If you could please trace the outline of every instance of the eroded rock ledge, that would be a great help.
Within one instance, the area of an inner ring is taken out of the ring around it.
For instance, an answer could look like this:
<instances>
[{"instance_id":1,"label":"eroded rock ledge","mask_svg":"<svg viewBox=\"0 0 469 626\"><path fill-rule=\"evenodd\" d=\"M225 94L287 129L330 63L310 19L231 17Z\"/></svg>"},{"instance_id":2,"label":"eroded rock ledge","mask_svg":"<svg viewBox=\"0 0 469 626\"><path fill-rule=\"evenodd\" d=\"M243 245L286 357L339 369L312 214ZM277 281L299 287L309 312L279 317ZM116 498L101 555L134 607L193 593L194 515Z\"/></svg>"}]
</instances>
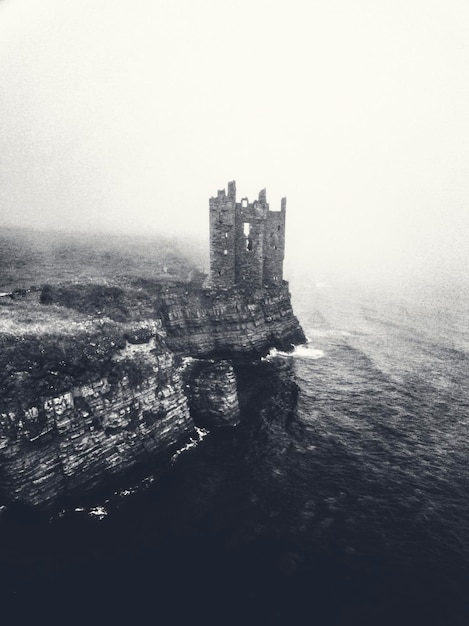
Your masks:
<instances>
[{"instance_id":1,"label":"eroded rock ledge","mask_svg":"<svg viewBox=\"0 0 469 626\"><path fill-rule=\"evenodd\" d=\"M302 330L292 311L288 286L248 293L238 290L189 290L183 285L168 287L160 291L152 304L154 315L149 319L120 324L97 320L78 332L25 330L23 334L3 332L0 337L5 362L0 397L0 489L7 500L41 508L50 507L75 494L88 492L137 465L171 453L195 434L195 419L206 425L237 422L239 416L236 377L228 359L251 358L265 353L272 347L286 349L305 340ZM48 304L58 307L63 304L51 292ZM197 366L188 367L183 357L197 358Z\"/></svg>"},{"instance_id":2,"label":"eroded rock ledge","mask_svg":"<svg viewBox=\"0 0 469 626\"><path fill-rule=\"evenodd\" d=\"M175 353L196 356L225 356L230 359L248 355L263 355L271 348L290 350L292 345L303 343L305 338L298 321L293 312L287 283L280 287L274 287L248 292L235 288L228 290L205 290L170 289L161 295L160 315L167 335L166 340L168 345Z\"/></svg>"}]
</instances>

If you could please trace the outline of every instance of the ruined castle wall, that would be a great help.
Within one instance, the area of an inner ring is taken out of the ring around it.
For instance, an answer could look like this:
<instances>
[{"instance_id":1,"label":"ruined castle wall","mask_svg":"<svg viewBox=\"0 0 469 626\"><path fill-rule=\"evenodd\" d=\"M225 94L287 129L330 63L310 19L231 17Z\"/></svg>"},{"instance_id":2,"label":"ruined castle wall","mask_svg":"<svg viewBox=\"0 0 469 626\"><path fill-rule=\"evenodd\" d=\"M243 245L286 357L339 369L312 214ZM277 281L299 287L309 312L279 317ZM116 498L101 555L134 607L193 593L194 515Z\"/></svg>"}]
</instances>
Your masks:
<instances>
[{"instance_id":1,"label":"ruined castle wall","mask_svg":"<svg viewBox=\"0 0 469 626\"><path fill-rule=\"evenodd\" d=\"M266 198L266 189L261 190L258 199L250 204L246 198L236 203L236 187L234 181L228 184L228 194L223 190L218 192L217 198L210 198L210 286L215 287L230 288L237 284L248 288L257 289L267 284L281 285L283 278L283 265L285 245L285 227L286 199L282 198L281 211L270 211Z\"/></svg>"},{"instance_id":2,"label":"ruined castle wall","mask_svg":"<svg viewBox=\"0 0 469 626\"><path fill-rule=\"evenodd\" d=\"M247 200L243 200L236 204L236 228L235 251L235 279L237 284L242 284L255 288L261 287L263 283L264 235L265 227L265 216L267 209L256 202L252 204L247 203Z\"/></svg>"},{"instance_id":3,"label":"ruined castle wall","mask_svg":"<svg viewBox=\"0 0 469 626\"><path fill-rule=\"evenodd\" d=\"M264 247L264 256L263 273L264 281L269 283L280 284L283 278L283 265L285 246L285 199L282 199L282 210L278 212L269 211L267 215L265 224Z\"/></svg>"},{"instance_id":4,"label":"ruined castle wall","mask_svg":"<svg viewBox=\"0 0 469 626\"><path fill-rule=\"evenodd\" d=\"M233 182L228 184L228 194L223 190L219 191L217 196L210 199L210 278L212 286L229 288L235 284L235 206L236 190L235 183Z\"/></svg>"}]
</instances>

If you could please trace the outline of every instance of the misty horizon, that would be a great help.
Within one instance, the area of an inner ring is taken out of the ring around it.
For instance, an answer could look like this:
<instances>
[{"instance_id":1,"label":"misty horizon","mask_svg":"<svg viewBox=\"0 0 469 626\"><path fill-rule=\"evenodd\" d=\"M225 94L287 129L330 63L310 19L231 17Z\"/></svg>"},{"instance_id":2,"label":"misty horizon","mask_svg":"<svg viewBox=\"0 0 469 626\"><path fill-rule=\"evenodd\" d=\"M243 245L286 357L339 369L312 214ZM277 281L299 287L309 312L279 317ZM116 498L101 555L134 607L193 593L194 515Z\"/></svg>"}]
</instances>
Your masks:
<instances>
[{"instance_id":1,"label":"misty horizon","mask_svg":"<svg viewBox=\"0 0 469 626\"><path fill-rule=\"evenodd\" d=\"M287 7L262 1L191 4L187 2L113 2L5 1L0 4L0 73L3 88L0 100L0 226L78 232L142 235L180 235L208 241L208 198L235 179L239 196L253 200L264 186L271 209L279 210L281 196L287 196L286 267L311 271L318 279L332 275L355 281L391 281L417 279L465 283L468 263L469 121L469 70L469 7L466 2L414 1L388 4L371 2L292 2Z\"/></svg>"}]
</instances>

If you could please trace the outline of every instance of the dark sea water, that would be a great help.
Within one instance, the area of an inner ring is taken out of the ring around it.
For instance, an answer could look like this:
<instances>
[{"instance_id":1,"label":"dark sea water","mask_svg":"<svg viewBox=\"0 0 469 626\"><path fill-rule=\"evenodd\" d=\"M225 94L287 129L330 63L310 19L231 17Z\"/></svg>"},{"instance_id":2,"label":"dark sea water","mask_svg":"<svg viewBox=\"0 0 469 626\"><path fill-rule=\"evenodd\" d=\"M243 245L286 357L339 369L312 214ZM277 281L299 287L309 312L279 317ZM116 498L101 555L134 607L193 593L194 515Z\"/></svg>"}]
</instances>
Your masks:
<instances>
[{"instance_id":1,"label":"dark sea water","mask_svg":"<svg viewBox=\"0 0 469 626\"><path fill-rule=\"evenodd\" d=\"M49 519L33 519L30 515L6 512L1 521L3 606L20 620L53 621L112 624L310 624L325 625L386 624L469 624L469 339L468 312L463 299L412 295L398 298L375 293L339 293L331 287L310 285L293 302L310 342L290 355L274 354L262 362L238 365L238 381L245 405L240 426L210 432L199 444L176 458L171 469L116 495L69 509Z\"/></svg>"}]
</instances>

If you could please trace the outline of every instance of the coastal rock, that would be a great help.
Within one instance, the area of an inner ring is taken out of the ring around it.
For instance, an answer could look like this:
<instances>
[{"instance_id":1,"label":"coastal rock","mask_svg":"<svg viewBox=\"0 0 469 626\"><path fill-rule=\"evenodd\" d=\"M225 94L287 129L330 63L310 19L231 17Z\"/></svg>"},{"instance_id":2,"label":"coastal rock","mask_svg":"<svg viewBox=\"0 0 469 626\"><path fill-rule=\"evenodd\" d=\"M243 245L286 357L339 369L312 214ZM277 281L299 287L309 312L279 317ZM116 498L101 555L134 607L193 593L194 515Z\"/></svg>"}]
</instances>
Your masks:
<instances>
[{"instance_id":1,"label":"coastal rock","mask_svg":"<svg viewBox=\"0 0 469 626\"><path fill-rule=\"evenodd\" d=\"M261 356L274 347L281 350L291 350L293 345L304 343L306 339L299 323L293 312L287 282L282 285L254 291L247 291L239 288L221 289L188 290L183 288L169 290L163 294L159 312L166 332L166 343L175 353L194 356L219 356L232 359L252 355Z\"/></svg>"},{"instance_id":2,"label":"coastal rock","mask_svg":"<svg viewBox=\"0 0 469 626\"><path fill-rule=\"evenodd\" d=\"M9 500L36 506L45 507L70 494L89 491L110 477L122 473L141 462L152 458L159 453L175 447L194 433L194 425L189 413L188 402L182 388L180 373L175 366L173 354L153 339L146 344L127 345L113 356L112 362L124 362L130 357L134 366L134 381L124 370L118 379L109 361L109 375L72 387L63 394L46 397L37 396L34 406L10 405L8 412L4 407L0 415L0 446L1 488ZM143 374L140 381L135 376L135 368Z\"/></svg>"},{"instance_id":3,"label":"coastal rock","mask_svg":"<svg viewBox=\"0 0 469 626\"><path fill-rule=\"evenodd\" d=\"M87 493L136 466L168 455L195 434L194 417L200 425L233 424L240 418L236 377L230 362L256 358L274 348L286 350L306 339L292 310L287 283L279 286L258 290L194 288L184 284L172 285L159 291L150 307L154 316L137 322L113 321L107 317L77 326L85 329L75 334L65 326L56 326L55 333L29 330L28 334L0 333L4 367L0 375L0 489L5 500L45 509L77 494ZM71 299L65 287L59 295L51 289L47 305L71 311L58 298ZM184 357L213 360L183 373Z\"/></svg>"},{"instance_id":4,"label":"coastal rock","mask_svg":"<svg viewBox=\"0 0 469 626\"><path fill-rule=\"evenodd\" d=\"M223 360L206 366L194 377L191 385L189 398L191 413L196 423L201 426L217 426L237 423L240 415L236 380L234 369L228 361Z\"/></svg>"}]
</instances>

